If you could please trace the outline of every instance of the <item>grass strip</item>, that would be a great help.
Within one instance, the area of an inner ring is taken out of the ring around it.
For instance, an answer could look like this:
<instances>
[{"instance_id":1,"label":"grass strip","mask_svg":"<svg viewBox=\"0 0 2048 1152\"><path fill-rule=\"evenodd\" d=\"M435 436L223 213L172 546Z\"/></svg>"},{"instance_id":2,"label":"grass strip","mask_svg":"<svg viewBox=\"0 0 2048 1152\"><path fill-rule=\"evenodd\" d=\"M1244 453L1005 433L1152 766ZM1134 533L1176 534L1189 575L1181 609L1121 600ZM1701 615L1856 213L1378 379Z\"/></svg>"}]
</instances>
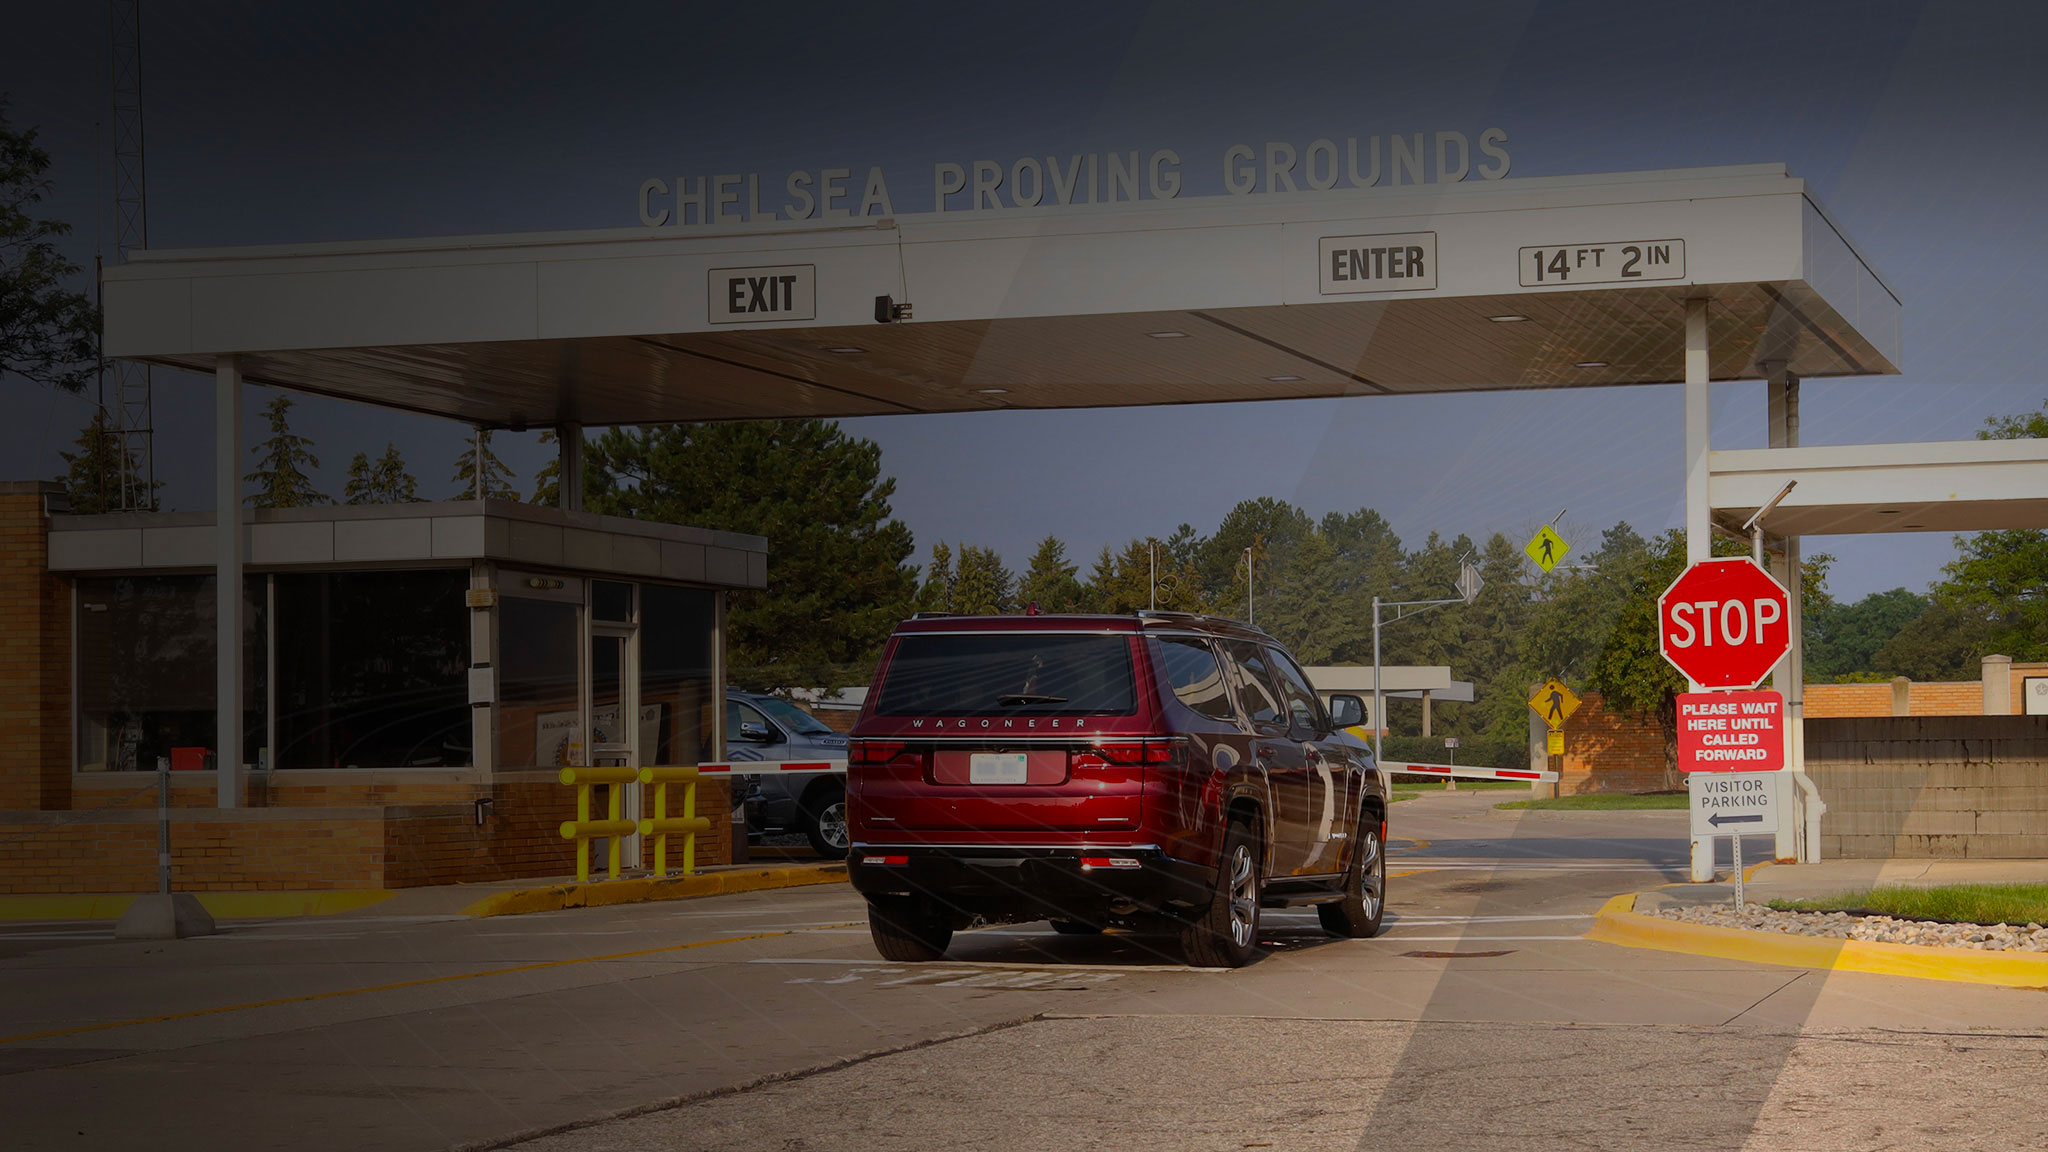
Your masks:
<instances>
[{"instance_id":1,"label":"grass strip","mask_svg":"<svg viewBox=\"0 0 2048 1152\"><path fill-rule=\"evenodd\" d=\"M1683 793L1642 795L1598 793L1594 794L1504 802L1493 806L1497 809L1513 810L1597 811L1620 810L1683 810L1688 807L1689 797Z\"/></svg>"},{"instance_id":2,"label":"grass strip","mask_svg":"<svg viewBox=\"0 0 2048 1152\"><path fill-rule=\"evenodd\" d=\"M2013 883L2009 884L1971 884L1926 888L1887 886L1808 899L1785 899L1769 901L1769 907L1785 911L1840 911L1891 916L1896 918L1985 925L2004 923L2018 926L2048 924L2048 884Z\"/></svg>"}]
</instances>

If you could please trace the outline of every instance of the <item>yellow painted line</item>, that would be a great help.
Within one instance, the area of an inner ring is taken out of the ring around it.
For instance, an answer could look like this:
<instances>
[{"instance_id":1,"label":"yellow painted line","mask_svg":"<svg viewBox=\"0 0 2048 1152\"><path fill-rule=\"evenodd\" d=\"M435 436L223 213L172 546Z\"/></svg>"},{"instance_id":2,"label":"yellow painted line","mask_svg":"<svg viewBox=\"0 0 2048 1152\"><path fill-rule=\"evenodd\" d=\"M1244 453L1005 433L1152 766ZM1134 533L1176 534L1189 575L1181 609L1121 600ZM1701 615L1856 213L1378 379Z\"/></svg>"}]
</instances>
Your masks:
<instances>
[{"instance_id":1,"label":"yellow painted line","mask_svg":"<svg viewBox=\"0 0 2048 1152\"><path fill-rule=\"evenodd\" d=\"M1437 870L1428 868L1420 868L1403 871L1391 872L1387 874L1387 878L1397 878L1421 874Z\"/></svg>"},{"instance_id":2,"label":"yellow painted line","mask_svg":"<svg viewBox=\"0 0 2048 1152\"><path fill-rule=\"evenodd\" d=\"M1683 923L1633 912L1636 896L1625 894L1608 900L1584 938L1604 943L1824 971L1845 971L2013 987L2048 987L2048 954L2001 952L1790 935Z\"/></svg>"},{"instance_id":3,"label":"yellow painted line","mask_svg":"<svg viewBox=\"0 0 2048 1152\"><path fill-rule=\"evenodd\" d=\"M845 882L849 878L844 864L704 873L688 876L574 883L496 893L474 902L462 910L464 916L481 917L712 896L780 888Z\"/></svg>"},{"instance_id":4,"label":"yellow painted line","mask_svg":"<svg viewBox=\"0 0 2048 1152\"><path fill-rule=\"evenodd\" d=\"M206 892L193 894L213 917L228 919L330 915L375 905L395 896L392 890L350 890L263 892ZM28 894L0 896L0 921L33 920L115 920L125 913L137 896L125 894Z\"/></svg>"},{"instance_id":5,"label":"yellow painted line","mask_svg":"<svg viewBox=\"0 0 2048 1152\"><path fill-rule=\"evenodd\" d=\"M0 1036L0 1044L28 1041L261 1008L331 999L362 994L400 990L494 976L551 969L581 964L621 960L678 951L790 935L791 931L774 931L677 945L522 965L364 987L273 999L23 1034Z\"/></svg>"},{"instance_id":6,"label":"yellow painted line","mask_svg":"<svg viewBox=\"0 0 2048 1152\"><path fill-rule=\"evenodd\" d=\"M1418 839L1394 836L1389 836L1388 840L1390 847L1393 842L1403 842L1412 846L1402 851L1411 852L1430 847L1431 841L1424 839Z\"/></svg>"}]
</instances>

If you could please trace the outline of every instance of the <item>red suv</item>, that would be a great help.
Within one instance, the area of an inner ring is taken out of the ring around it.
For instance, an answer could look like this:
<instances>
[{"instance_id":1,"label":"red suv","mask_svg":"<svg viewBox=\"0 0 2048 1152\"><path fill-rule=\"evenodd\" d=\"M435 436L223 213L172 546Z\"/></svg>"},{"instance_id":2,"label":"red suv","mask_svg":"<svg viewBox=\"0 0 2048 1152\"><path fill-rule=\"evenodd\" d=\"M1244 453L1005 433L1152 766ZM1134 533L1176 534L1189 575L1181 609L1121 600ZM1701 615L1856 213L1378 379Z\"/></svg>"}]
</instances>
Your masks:
<instances>
[{"instance_id":1,"label":"red suv","mask_svg":"<svg viewBox=\"0 0 2048 1152\"><path fill-rule=\"evenodd\" d=\"M905 621L891 637L849 746L847 805L851 883L867 897L872 937L883 957L895 961L935 960L968 922L1048 919L1062 933L1093 933L1108 925L1176 931L1191 964L1240 967L1255 954L1260 908L1314 904L1327 931L1357 938L1377 933L1384 904L1387 783L1364 743L1341 729L1362 721L1361 698L1334 695L1327 709L1297 663L1270 636L1236 621L1178 613L1140 612L1134 615L928 616Z\"/></svg>"}]
</instances>

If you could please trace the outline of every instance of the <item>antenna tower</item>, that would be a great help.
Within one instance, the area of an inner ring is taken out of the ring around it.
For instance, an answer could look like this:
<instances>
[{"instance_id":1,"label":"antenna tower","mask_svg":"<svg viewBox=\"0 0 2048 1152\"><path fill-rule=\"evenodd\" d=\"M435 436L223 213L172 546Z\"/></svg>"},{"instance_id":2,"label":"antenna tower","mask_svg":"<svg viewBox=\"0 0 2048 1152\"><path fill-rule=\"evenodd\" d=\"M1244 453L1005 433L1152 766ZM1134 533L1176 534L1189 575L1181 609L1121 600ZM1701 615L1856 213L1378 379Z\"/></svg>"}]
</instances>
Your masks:
<instances>
[{"instance_id":1,"label":"antenna tower","mask_svg":"<svg viewBox=\"0 0 2048 1152\"><path fill-rule=\"evenodd\" d=\"M109 0L117 262L125 263L132 252L147 246L139 0ZM122 359L102 366L114 376L114 403L110 413L121 472L120 489L110 510L131 511L156 509L154 481L152 387L150 366Z\"/></svg>"}]
</instances>

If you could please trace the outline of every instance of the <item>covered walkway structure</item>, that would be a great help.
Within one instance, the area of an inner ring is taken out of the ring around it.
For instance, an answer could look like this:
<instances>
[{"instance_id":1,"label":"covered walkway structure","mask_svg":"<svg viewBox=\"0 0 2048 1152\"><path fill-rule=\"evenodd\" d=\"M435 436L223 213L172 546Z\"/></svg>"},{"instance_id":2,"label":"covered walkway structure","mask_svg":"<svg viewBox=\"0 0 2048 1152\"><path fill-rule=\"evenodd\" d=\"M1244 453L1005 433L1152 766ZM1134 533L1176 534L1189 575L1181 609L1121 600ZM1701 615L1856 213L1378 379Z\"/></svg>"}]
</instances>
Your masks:
<instances>
[{"instance_id":1,"label":"covered walkway structure","mask_svg":"<svg viewBox=\"0 0 2048 1152\"><path fill-rule=\"evenodd\" d=\"M105 275L107 353L217 376L220 507L239 504L237 433L242 380L498 427L563 429L565 504L576 507L581 425L1083 407L1683 383L1687 531L1694 558L1705 557L1713 523L1734 528L1792 479L1801 481L1767 521L1787 584L1798 574L1797 533L2040 523L2040 500L2016 497L2010 477L2024 474L2037 495L2048 458L2035 447L1897 446L1886 454L1798 447L1798 380L1898 373L1901 300L1796 177L1764 166L760 224L143 253ZM1709 453L1708 382L1770 381L1771 448ZM218 535L219 589L238 587L244 535ZM219 762L241 764L241 731L223 709ZM241 601L223 591L216 614L223 637L239 634ZM1797 644L1777 680L1797 709L1800 676ZM219 699L241 698L234 661L221 662Z\"/></svg>"}]
</instances>

